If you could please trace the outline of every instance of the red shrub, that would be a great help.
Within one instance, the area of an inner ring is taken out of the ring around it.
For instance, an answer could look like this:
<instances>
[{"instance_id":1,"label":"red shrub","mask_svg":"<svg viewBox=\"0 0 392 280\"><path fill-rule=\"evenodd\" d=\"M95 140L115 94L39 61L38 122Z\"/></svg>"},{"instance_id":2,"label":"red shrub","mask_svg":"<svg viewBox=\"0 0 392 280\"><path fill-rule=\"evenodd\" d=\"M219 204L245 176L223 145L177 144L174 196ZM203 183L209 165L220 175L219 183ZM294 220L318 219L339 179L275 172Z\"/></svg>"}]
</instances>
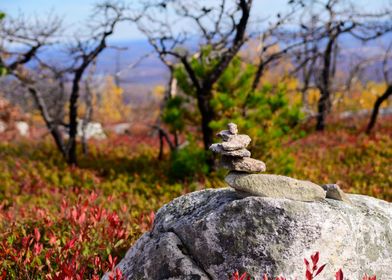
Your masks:
<instances>
[{"instance_id":1,"label":"red shrub","mask_svg":"<svg viewBox=\"0 0 392 280\"><path fill-rule=\"evenodd\" d=\"M99 279L104 272L111 271L110 279L122 279L121 271L115 268L117 257L113 257L109 252L122 244L128 238L128 231L116 212L105 209L97 201L97 196L94 192L87 196L79 196L77 203L73 205L63 200L57 215L52 215L45 209L37 208L32 211L25 209L19 209L19 213L22 220L17 223L15 218L4 215L8 222L8 229L2 236L0 243L0 279L10 278L14 279L39 278L43 277L48 280L67 279ZM154 216L152 212L146 222L146 226L150 227Z\"/></svg>"},{"instance_id":2,"label":"red shrub","mask_svg":"<svg viewBox=\"0 0 392 280\"><path fill-rule=\"evenodd\" d=\"M311 264L305 257L304 261L306 269L305 274L305 280L312 280L321 273L324 269L326 265L327 264L324 264L320 266L318 265L319 257L319 252L317 252L312 255L311 256ZM245 271L240 277L238 271L235 271L230 279L231 280L243 280L245 279L250 280L250 275L248 275ZM335 277L336 280L344 280L344 277L342 269L338 269L340 270L336 272ZM365 275L362 279L363 280L377 280L375 275L373 276L369 276ZM287 279L282 276L280 276L275 278L275 280L285 280ZM269 280L268 275L264 274L263 279L264 280ZM270 279L273 280L273 278Z\"/></svg>"}]
</instances>

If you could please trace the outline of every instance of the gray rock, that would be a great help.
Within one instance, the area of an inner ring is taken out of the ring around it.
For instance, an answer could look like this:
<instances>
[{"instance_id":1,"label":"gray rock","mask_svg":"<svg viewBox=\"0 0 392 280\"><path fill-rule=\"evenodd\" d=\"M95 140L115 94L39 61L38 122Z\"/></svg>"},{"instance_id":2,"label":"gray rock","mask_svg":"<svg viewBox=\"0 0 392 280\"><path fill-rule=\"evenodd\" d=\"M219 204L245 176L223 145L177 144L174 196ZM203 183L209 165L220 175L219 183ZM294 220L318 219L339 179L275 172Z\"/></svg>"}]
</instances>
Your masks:
<instances>
[{"instance_id":1,"label":"gray rock","mask_svg":"<svg viewBox=\"0 0 392 280\"><path fill-rule=\"evenodd\" d=\"M0 133L1 133L5 132L7 128L7 124L4 122L0 120Z\"/></svg>"},{"instance_id":2,"label":"gray rock","mask_svg":"<svg viewBox=\"0 0 392 280\"><path fill-rule=\"evenodd\" d=\"M283 198L300 201L313 201L322 200L326 197L325 192L321 187L309 181L303 181L280 175L266 174L250 174L235 172L231 172L226 176L225 180L230 186L238 190L257 196L277 198Z\"/></svg>"},{"instance_id":3,"label":"gray rock","mask_svg":"<svg viewBox=\"0 0 392 280\"><path fill-rule=\"evenodd\" d=\"M237 125L233 123L229 123L228 125L228 129L232 135L233 133L235 136L238 132L238 130Z\"/></svg>"},{"instance_id":4,"label":"gray rock","mask_svg":"<svg viewBox=\"0 0 392 280\"><path fill-rule=\"evenodd\" d=\"M249 151L246 149L239 149L241 150L230 151L226 151L222 150L224 151L220 154L233 157L250 157L251 155L250 151Z\"/></svg>"},{"instance_id":5,"label":"gray rock","mask_svg":"<svg viewBox=\"0 0 392 280\"><path fill-rule=\"evenodd\" d=\"M132 278L126 278L129 279L174 279L178 277L177 279L208 279L207 275L194 262L192 256L186 257L188 255L186 247L175 233L170 231L161 234L159 239L152 238L151 234L145 234L138 240L134 250L129 250L124 259L134 259L135 261L131 266L119 264L119 267L124 275L132 274ZM144 271L133 273L139 267L144 267L148 274L145 274ZM157 268L157 263L164 259L165 261L165 265ZM183 277L185 274L187 277Z\"/></svg>"},{"instance_id":6,"label":"gray rock","mask_svg":"<svg viewBox=\"0 0 392 280\"><path fill-rule=\"evenodd\" d=\"M215 153L222 153L223 149L220 144L221 143L214 143L216 144L212 144L209 148L209 150L210 150Z\"/></svg>"},{"instance_id":7,"label":"gray rock","mask_svg":"<svg viewBox=\"0 0 392 280\"><path fill-rule=\"evenodd\" d=\"M224 130L216 134L217 136L222 138L223 141L228 141L233 138L233 136L237 135L238 131L237 125L233 123L229 123L228 126L228 130Z\"/></svg>"},{"instance_id":8,"label":"gray rock","mask_svg":"<svg viewBox=\"0 0 392 280\"><path fill-rule=\"evenodd\" d=\"M223 130L216 134L216 136L220 137L223 141L229 141L236 135L231 134L230 131L226 130Z\"/></svg>"},{"instance_id":9,"label":"gray rock","mask_svg":"<svg viewBox=\"0 0 392 280\"><path fill-rule=\"evenodd\" d=\"M223 149L223 150L230 151L241 149L247 147L251 141L251 138L247 135L233 135L227 142L219 143Z\"/></svg>"},{"instance_id":10,"label":"gray rock","mask_svg":"<svg viewBox=\"0 0 392 280\"><path fill-rule=\"evenodd\" d=\"M244 196L231 188L195 192L178 198L161 208L157 213L153 229L150 233L144 234L129 251L118 266L127 280L147 279L151 280L166 279L227 279L234 270L245 271L251 274L253 279L260 280L265 272L271 277L284 276L290 279L302 279L304 272L303 258L307 258L316 251L320 252L320 264L328 263L317 279L332 279L337 270L343 268L346 279L361 279L364 274L375 274L377 279L392 280L390 269L392 262L392 204L371 197L356 195L349 195L352 205L329 199L318 202L305 202L283 199L277 199L266 197Z\"/></svg>"},{"instance_id":11,"label":"gray rock","mask_svg":"<svg viewBox=\"0 0 392 280\"><path fill-rule=\"evenodd\" d=\"M77 136L79 137L83 137L83 132L85 135L86 139L105 140L107 137L101 124L97 122L89 122L84 126L83 121L79 121L78 123L77 130ZM84 133L83 129L85 129Z\"/></svg>"},{"instance_id":12,"label":"gray rock","mask_svg":"<svg viewBox=\"0 0 392 280\"><path fill-rule=\"evenodd\" d=\"M350 199L348 197L341 189L339 185L335 184L326 184L321 187L326 191L326 198L328 198L336 200L343 201L347 203L351 203Z\"/></svg>"},{"instance_id":13,"label":"gray rock","mask_svg":"<svg viewBox=\"0 0 392 280\"><path fill-rule=\"evenodd\" d=\"M132 128L131 123L118 123L120 124L116 124L110 129L114 131L114 133L119 135L130 134L132 130Z\"/></svg>"},{"instance_id":14,"label":"gray rock","mask_svg":"<svg viewBox=\"0 0 392 280\"><path fill-rule=\"evenodd\" d=\"M222 156L221 163L221 167L224 168L235 171L239 171L252 173L263 172L266 170L266 166L264 162L251 158L236 158L224 156Z\"/></svg>"},{"instance_id":15,"label":"gray rock","mask_svg":"<svg viewBox=\"0 0 392 280\"><path fill-rule=\"evenodd\" d=\"M28 123L23 121L19 121L15 123L15 127L19 134L19 135L24 136L28 136L29 134L30 127Z\"/></svg>"},{"instance_id":16,"label":"gray rock","mask_svg":"<svg viewBox=\"0 0 392 280\"><path fill-rule=\"evenodd\" d=\"M213 144L208 148L212 151L219 154L228 156L237 157L250 157L251 155L250 151L249 151L246 149L242 149L231 151L226 151L222 148L221 143L215 143L217 144Z\"/></svg>"}]
</instances>

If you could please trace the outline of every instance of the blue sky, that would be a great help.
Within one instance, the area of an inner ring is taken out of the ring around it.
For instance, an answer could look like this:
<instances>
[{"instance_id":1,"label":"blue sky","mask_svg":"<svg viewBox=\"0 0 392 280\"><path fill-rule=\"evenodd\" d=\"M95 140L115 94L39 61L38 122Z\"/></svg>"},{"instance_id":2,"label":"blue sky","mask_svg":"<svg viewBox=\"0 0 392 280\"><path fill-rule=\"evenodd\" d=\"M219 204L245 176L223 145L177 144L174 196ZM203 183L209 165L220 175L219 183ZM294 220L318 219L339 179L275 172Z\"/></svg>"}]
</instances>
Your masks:
<instances>
[{"instance_id":1,"label":"blue sky","mask_svg":"<svg viewBox=\"0 0 392 280\"><path fill-rule=\"evenodd\" d=\"M54 13L64 18L64 21L68 30L75 29L86 21L91 11L92 6L98 1L96 0L0 0L0 9L11 15L17 15L20 11L27 16L32 16L36 15L40 17L45 16L49 13ZM267 17L285 9L287 0L254 0L254 8L253 13L260 17ZM142 39L143 35L134 27L133 27L128 24L124 24L119 26L113 38L118 40L131 39ZM367 11L370 9L377 9L392 2L389 0L355 0L359 7L363 7Z\"/></svg>"}]
</instances>

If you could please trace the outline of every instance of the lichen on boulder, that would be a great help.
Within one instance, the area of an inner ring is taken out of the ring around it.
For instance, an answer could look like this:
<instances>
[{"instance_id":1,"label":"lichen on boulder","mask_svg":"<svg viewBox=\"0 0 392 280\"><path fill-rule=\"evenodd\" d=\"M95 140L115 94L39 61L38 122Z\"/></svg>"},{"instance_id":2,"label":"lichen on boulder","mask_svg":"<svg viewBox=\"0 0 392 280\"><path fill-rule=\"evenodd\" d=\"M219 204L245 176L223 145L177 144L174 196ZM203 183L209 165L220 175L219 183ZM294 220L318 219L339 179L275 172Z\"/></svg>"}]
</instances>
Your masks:
<instances>
[{"instance_id":1,"label":"lichen on boulder","mask_svg":"<svg viewBox=\"0 0 392 280\"><path fill-rule=\"evenodd\" d=\"M320 262L328 264L318 279L327 279L342 267L349 279L361 279L364 274L377 275L377 279L391 279L392 249L392 204L378 199L359 195L348 195L353 204L342 203L336 200L328 199L321 201L305 202L280 198L260 197L238 192L231 188L203 190L185 195L176 199L164 206L157 212L153 229L137 241L117 267L121 269L125 279L147 279L151 280L174 279L229 279L229 275L235 270L248 273L256 280L261 280L265 272L271 277L284 276L288 279L300 279L304 274L303 258L317 251L321 254ZM109 279L107 274L103 279Z\"/></svg>"}]
</instances>

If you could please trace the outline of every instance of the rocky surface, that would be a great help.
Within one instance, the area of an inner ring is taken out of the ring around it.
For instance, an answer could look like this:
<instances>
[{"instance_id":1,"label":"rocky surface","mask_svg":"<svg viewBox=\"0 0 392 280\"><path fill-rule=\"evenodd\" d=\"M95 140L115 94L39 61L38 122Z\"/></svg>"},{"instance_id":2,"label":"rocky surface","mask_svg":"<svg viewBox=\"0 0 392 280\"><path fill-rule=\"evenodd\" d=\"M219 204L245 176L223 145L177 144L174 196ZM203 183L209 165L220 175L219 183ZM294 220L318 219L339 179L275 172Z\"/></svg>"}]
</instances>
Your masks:
<instances>
[{"instance_id":1,"label":"rocky surface","mask_svg":"<svg viewBox=\"0 0 392 280\"><path fill-rule=\"evenodd\" d=\"M118 266L122 271L126 279L136 280L141 279L210 279L225 280L234 270L247 271L257 280L265 273L275 276L283 275L289 279L302 279L304 275L303 257L308 257L316 251L320 252L320 264L328 263L317 279L330 279L339 268L343 268L346 279L361 279L365 273L377 275L377 279L388 280L392 279L390 270L392 262L392 207L391 203L360 195L347 195L353 204L329 199L312 202L303 202L293 200L251 196L227 188L223 189L198 191L178 198L158 210L152 231L143 235L129 251Z\"/></svg>"},{"instance_id":2,"label":"rocky surface","mask_svg":"<svg viewBox=\"0 0 392 280\"><path fill-rule=\"evenodd\" d=\"M235 172L231 172L226 176L225 181L232 187L238 190L249 193L249 194L258 196L276 198L284 198L301 201L308 201L323 200L326 196L325 192L323 188L309 181L303 181L284 176L269 174L250 174Z\"/></svg>"},{"instance_id":3,"label":"rocky surface","mask_svg":"<svg viewBox=\"0 0 392 280\"><path fill-rule=\"evenodd\" d=\"M339 185L335 184L326 184L321 187L326 191L326 198L328 198L343 201L347 203L351 203L350 199L348 197L341 189Z\"/></svg>"}]
</instances>

